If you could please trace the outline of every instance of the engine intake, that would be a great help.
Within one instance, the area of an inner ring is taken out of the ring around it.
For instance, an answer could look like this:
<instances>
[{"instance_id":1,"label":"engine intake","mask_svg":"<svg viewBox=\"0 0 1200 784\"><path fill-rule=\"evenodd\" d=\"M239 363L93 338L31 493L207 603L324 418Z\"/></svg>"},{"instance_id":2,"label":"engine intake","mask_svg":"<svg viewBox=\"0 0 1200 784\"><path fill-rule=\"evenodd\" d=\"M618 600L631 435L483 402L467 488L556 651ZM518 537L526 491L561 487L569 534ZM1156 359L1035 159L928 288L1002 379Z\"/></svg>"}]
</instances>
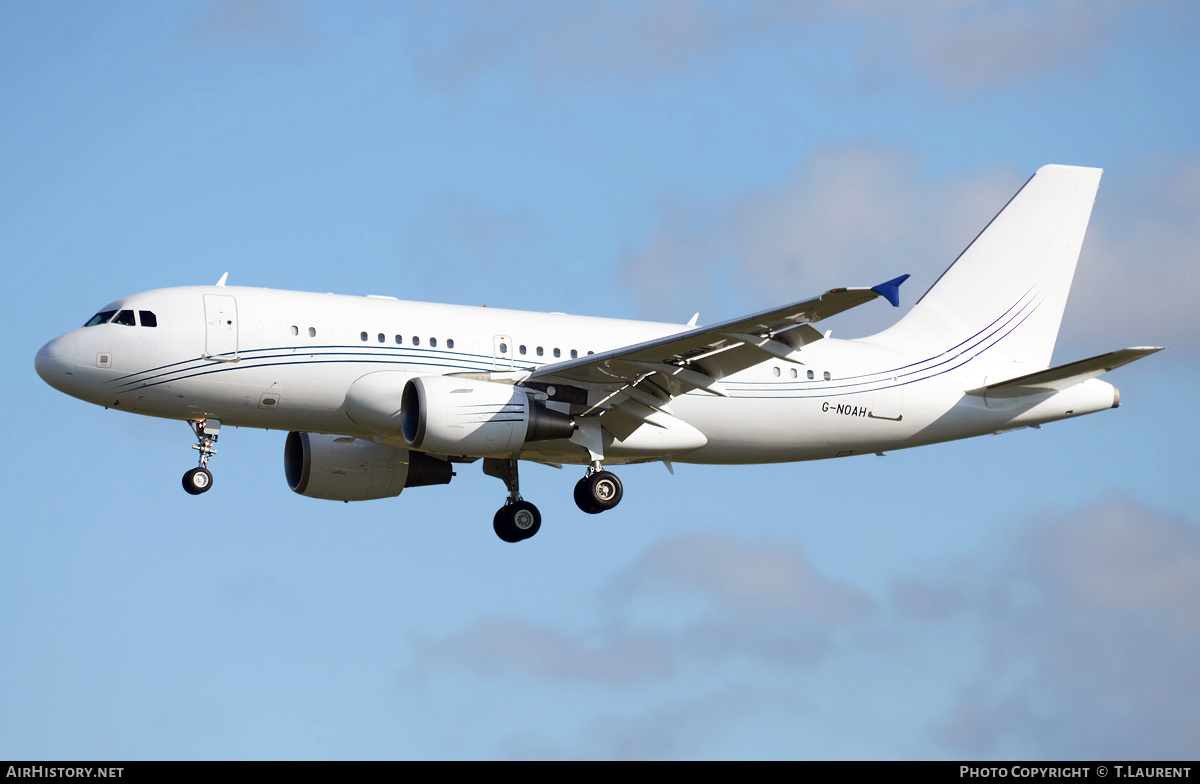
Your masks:
<instances>
[{"instance_id":1,"label":"engine intake","mask_svg":"<svg viewBox=\"0 0 1200 784\"><path fill-rule=\"evenodd\" d=\"M401 401L402 432L409 447L439 454L482 456L510 453L530 442L570 438L576 427L568 414L546 408L531 397L528 390L513 385L443 376L419 376L409 380L404 388Z\"/></svg>"},{"instance_id":2,"label":"engine intake","mask_svg":"<svg viewBox=\"0 0 1200 784\"><path fill-rule=\"evenodd\" d=\"M421 453L351 437L290 431L285 444L284 465L288 485L294 492L308 497L345 501L369 500L397 496L404 488L449 483L453 474L451 463Z\"/></svg>"}]
</instances>

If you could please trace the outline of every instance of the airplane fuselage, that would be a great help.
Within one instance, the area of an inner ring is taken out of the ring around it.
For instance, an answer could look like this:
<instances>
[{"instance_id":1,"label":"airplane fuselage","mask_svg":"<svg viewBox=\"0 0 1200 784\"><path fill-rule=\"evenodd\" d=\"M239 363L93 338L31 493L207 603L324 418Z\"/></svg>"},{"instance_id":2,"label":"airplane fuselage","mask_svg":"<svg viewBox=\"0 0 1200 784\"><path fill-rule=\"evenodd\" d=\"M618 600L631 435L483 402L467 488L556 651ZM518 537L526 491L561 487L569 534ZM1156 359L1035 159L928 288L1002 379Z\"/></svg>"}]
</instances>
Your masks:
<instances>
[{"instance_id":1,"label":"airplane fuselage","mask_svg":"<svg viewBox=\"0 0 1200 784\"><path fill-rule=\"evenodd\" d=\"M686 331L686 325L634 321L253 288L212 286L154 290L117 300L102 310L153 314L154 326L111 322L73 330L52 341L38 354L38 370L55 388L98 405L139 414L183 420L219 419L225 425L346 435L404 446L399 434L383 434L356 421L346 401L350 390L367 375L388 374L381 388L399 391L407 377L471 373L508 380L536 367ZM696 463L758 463L809 460L892 450L1032 425L1113 407L1115 388L1097 379L1039 399L999 402L964 394L997 374L1015 375L984 354L987 334L974 343L915 354L865 340L822 339L802 348L803 363L771 359L722 380L728 398L693 389L670 402L673 415L702 433L704 444L684 440L681 448L610 444L605 460L616 463L665 458ZM579 464L589 463L589 452L565 440L530 443L506 456Z\"/></svg>"}]
</instances>

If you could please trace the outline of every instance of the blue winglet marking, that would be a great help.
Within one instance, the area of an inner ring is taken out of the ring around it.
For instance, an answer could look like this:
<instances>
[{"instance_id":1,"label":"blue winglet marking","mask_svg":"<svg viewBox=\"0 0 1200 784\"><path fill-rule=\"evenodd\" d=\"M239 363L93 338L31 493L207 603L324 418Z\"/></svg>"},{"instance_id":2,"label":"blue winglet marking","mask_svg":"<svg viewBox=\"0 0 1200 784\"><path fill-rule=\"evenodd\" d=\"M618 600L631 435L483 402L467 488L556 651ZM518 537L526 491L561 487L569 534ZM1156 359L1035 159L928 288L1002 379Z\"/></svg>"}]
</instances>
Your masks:
<instances>
[{"instance_id":1,"label":"blue winglet marking","mask_svg":"<svg viewBox=\"0 0 1200 784\"><path fill-rule=\"evenodd\" d=\"M899 307L899 286L907 280L911 275L905 274L871 288L885 298L895 307Z\"/></svg>"}]
</instances>

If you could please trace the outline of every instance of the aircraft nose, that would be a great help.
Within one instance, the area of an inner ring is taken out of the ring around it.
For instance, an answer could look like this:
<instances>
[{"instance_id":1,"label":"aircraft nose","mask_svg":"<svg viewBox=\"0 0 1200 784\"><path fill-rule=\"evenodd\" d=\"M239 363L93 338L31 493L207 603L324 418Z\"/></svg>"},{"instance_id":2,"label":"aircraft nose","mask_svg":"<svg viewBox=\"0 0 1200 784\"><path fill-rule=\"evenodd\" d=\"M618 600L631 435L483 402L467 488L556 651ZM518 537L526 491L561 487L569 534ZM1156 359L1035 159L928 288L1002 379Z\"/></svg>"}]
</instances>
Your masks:
<instances>
[{"instance_id":1,"label":"aircraft nose","mask_svg":"<svg viewBox=\"0 0 1200 784\"><path fill-rule=\"evenodd\" d=\"M35 357L35 371L46 383L64 392L72 378L75 368L76 340L73 335L65 334L51 340L38 351Z\"/></svg>"}]
</instances>

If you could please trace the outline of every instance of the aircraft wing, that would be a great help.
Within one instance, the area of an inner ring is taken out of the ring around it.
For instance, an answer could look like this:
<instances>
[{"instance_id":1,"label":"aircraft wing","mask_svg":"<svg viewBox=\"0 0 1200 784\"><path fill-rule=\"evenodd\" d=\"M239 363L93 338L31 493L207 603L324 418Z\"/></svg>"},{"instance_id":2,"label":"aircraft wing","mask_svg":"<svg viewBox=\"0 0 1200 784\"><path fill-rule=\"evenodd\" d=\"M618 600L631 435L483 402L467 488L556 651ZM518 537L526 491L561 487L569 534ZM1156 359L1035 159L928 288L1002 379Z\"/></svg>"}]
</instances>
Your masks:
<instances>
[{"instance_id":1,"label":"aircraft wing","mask_svg":"<svg viewBox=\"0 0 1200 784\"><path fill-rule=\"evenodd\" d=\"M904 275L871 288L845 288L833 289L818 297L712 325L696 328L642 343L539 367L523 383L561 383L590 386L599 385L633 386L648 379L670 398L696 388L725 397L720 379L772 358L803 364L798 349L822 337L810 324L882 296L898 307L898 287L910 276Z\"/></svg>"}]
</instances>

